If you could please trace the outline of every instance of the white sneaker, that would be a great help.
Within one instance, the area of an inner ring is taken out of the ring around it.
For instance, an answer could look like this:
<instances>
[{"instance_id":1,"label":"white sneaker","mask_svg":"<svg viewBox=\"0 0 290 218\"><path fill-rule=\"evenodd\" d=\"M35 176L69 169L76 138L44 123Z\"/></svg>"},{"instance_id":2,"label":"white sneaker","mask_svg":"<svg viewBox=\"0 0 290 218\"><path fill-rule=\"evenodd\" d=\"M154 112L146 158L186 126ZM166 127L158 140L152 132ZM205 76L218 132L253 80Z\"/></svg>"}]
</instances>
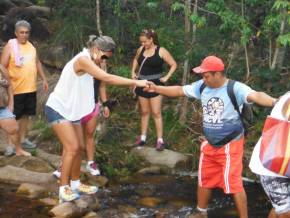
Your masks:
<instances>
[{"instance_id":1,"label":"white sneaker","mask_svg":"<svg viewBox=\"0 0 290 218\"><path fill-rule=\"evenodd\" d=\"M90 164L87 163L86 168L89 173L94 176L96 176L100 175L100 170L98 169L98 165L94 162Z\"/></svg>"},{"instance_id":2,"label":"white sneaker","mask_svg":"<svg viewBox=\"0 0 290 218\"><path fill-rule=\"evenodd\" d=\"M54 176L59 179L61 176L61 170L60 172L58 168L57 170L56 170L52 173L53 175Z\"/></svg>"}]
</instances>

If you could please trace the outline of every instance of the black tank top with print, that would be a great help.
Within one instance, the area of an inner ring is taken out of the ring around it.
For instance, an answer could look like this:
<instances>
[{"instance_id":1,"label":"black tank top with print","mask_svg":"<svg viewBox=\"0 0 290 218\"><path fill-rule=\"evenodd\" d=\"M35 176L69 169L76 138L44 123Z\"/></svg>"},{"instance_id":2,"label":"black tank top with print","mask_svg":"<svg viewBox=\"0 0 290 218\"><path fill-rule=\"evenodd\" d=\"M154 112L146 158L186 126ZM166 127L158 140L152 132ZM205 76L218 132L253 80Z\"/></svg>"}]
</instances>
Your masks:
<instances>
[{"instance_id":1,"label":"black tank top with print","mask_svg":"<svg viewBox=\"0 0 290 218\"><path fill-rule=\"evenodd\" d=\"M156 47L154 55L146 58L141 69L140 74L141 75L147 76L152 75L160 74L160 78L163 70L163 66L164 60L159 56L159 52L160 46ZM137 61L140 67L145 58L144 55L145 48L143 46L143 48L139 56Z\"/></svg>"}]
</instances>

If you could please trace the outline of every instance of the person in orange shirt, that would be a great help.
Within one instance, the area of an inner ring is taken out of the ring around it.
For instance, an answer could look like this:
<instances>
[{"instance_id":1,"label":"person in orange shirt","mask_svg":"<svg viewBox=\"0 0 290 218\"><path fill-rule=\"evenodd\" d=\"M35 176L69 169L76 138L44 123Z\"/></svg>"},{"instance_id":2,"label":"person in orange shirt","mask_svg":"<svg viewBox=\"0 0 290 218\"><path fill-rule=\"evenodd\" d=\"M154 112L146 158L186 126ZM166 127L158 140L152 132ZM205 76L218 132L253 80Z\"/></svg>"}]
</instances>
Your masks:
<instances>
[{"instance_id":1,"label":"person in orange shirt","mask_svg":"<svg viewBox=\"0 0 290 218\"><path fill-rule=\"evenodd\" d=\"M37 56L36 48L28 41L31 29L30 24L24 20L16 21L15 28L15 32L16 38L8 41L3 50L1 59L1 63L8 71L13 90L14 99L13 112L15 115L19 125L19 132L18 132L23 148L36 148L35 144L31 142L26 138L29 122L29 117L36 114L36 107L37 75L39 75L43 82L43 90L48 92L48 84L41 64ZM13 154L13 150L10 149L10 153Z\"/></svg>"}]
</instances>

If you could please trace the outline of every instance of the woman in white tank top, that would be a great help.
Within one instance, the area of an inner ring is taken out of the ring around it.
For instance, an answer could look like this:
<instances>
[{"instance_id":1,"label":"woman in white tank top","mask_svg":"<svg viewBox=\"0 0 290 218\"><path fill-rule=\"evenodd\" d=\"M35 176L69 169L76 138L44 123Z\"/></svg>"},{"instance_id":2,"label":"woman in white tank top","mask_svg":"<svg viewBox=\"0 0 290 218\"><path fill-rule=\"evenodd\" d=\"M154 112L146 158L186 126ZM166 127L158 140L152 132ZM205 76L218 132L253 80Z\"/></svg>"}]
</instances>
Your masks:
<instances>
[{"instance_id":1,"label":"woman in white tank top","mask_svg":"<svg viewBox=\"0 0 290 218\"><path fill-rule=\"evenodd\" d=\"M97 37L92 39L89 48L82 51L69 61L65 66L62 72L59 80L54 90L49 97L45 107L45 112L48 120L63 146L62 167L61 172L59 194L59 202L76 200L80 193L93 194L97 191L97 187L85 185L80 183L80 172L82 152L84 148L82 128L79 121L83 117L93 111L95 103L94 100L93 77L108 84L144 87L148 84L146 80L133 80L106 73L98 66L102 60L111 57L116 44L111 37L105 36Z\"/></svg>"}]
</instances>

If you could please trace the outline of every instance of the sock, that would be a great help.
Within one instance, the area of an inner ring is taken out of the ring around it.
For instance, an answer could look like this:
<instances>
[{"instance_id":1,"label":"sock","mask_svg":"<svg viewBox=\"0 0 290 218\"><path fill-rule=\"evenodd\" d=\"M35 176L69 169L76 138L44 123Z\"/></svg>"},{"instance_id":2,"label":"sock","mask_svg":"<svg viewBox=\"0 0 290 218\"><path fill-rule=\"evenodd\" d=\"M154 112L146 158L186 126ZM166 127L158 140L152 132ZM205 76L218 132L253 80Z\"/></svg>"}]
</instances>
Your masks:
<instances>
[{"instance_id":1,"label":"sock","mask_svg":"<svg viewBox=\"0 0 290 218\"><path fill-rule=\"evenodd\" d=\"M201 212L203 213L207 213L207 208L204 209L197 206L197 208L196 209Z\"/></svg>"},{"instance_id":2,"label":"sock","mask_svg":"<svg viewBox=\"0 0 290 218\"><path fill-rule=\"evenodd\" d=\"M157 142L164 143L163 138L159 138L158 137Z\"/></svg>"},{"instance_id":3,"label":"sock","mask_svg":"<svg viewBox=\"0 0 290 218\"><path fill-rule=\"evenodd\" d=\"M59 193L65 192L64 191L64 189L70 186L68 185L63 185L65 186L60 186L59 189Z\"/></svg>"},{"instance_id":4,"label":"sock","mask_svg":"<svg viewBox=\"0 0 290 218\"><path fill-rule=\"evenodd\" d=\"M89 165L95 162L93 161L87 161L87 165Z\"/></svg>"},{"instance_id":5,"label":"sock","mask_svg":"<svg viewBox=\"0 0 290 218\"><path fill-rule=\"evenodd\" d=\"M70 181L70 185L72 189L73 190L78 189L80 185L81 184L79 179L77 180L72 180Z\"/></svg>"},{"instance_id":6,"label":"sock","mask_svg":"<svg viewBox=\"0 0 290 218\"><path fill-rule=\"evenodd\" d=\"M140 136L141 141L146 141L146 135L141 135L141 138Z\"/></svg>"}]
</instances>

